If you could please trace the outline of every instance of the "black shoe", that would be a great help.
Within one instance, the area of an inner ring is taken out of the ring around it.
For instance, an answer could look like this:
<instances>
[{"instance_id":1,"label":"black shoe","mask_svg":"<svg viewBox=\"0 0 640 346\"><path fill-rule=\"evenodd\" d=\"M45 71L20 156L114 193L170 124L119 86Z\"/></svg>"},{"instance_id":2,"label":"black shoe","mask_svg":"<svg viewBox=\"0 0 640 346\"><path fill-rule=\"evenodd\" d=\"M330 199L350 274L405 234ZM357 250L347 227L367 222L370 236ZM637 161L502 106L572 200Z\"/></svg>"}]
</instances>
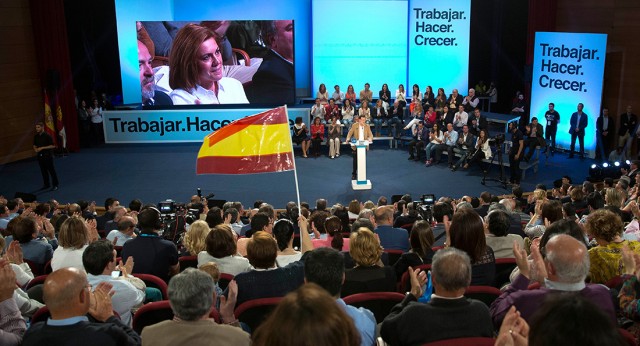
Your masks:
<instances>
[{"instance_id":1,"label":"black shoe","mask_svg":"<svg viewBox=\"0 0 640 346\"><path fill-rule=\"evenodd\" d=\"M51 188L51 191L57 191L58 190L58 186L55 186Z\"/></svg>"},{"instance_id":2,"label":"black shoe","mask_svg":"<svg viewBox=\"0 0 640 346\"><path fill-rule=\"evenodd\" d=\"M356 180L356 174L352 174L352 180Z\"/></svg>"},{"instance_id":3,"label":"black shoe","mask_svg":"<svg viewBox=\"0 0 640 346\"><path fill-rule=\"evenodd\" d=\"M451 171L455 172L457 169L457 167L458 166L454 165L451 167Z\"/></svg>"}]
</instances>

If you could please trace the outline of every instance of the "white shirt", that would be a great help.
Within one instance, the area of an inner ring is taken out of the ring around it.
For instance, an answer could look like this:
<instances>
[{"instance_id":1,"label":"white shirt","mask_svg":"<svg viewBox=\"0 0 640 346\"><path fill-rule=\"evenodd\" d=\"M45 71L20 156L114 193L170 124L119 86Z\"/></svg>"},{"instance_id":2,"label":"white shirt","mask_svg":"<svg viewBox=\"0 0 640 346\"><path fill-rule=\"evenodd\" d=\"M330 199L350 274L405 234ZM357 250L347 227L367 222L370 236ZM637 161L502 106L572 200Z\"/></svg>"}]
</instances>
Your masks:
<instances>
[{"instance_id":1,"label":"white shirt","mask_svg":"<svg viewBox=\"0 0 640 346\"><path fill-rule=\"evenodd\" d=\"M88 283L94 288L101 282L107 282L113 285L112 291L116 293L111 297L113 310L117 312L120 316L121 321L130 327L132 320L132 308L139 306L144 302L145 296L145 291L137 288L125 279L121 278L114 279L109 275L96 275L88 274L87 277Z\"/></svg>"},{"instance_id":2,"label":"white shirt","mask_svg":"<svg viewBox=\"0 0 640 346\"><path fill-rule=\"evenodd\" d=\"M344 93L342 92L336 92L334 91L333 95L332 93L332 98L333 98L336 104L342 104L342 102L344 99Z\"/></svg>"},{"instance_id":3,"label":"white shirt","mask_svg":"<svg viewBox=\"0 0 640 346\"><path fill-rule=\"evenodd\" d=\"M117 230L112 230L105 238L111 242L117 237L118 238L116 243L115 246L123 246L125 242L131 239L134 239L134 237L124 234Z\"/></svg>"},{"instance_id":4,"label":"white shirt","mask_svg":"<svg viewBox=\"0 0 640 346\"><path fill-rule=\"evenodd\" d=\"M205 89L199 85L194 89L188 91L183 89L174 89L169 95L172 100L174 105L178 105L209 104L245 104L249 103L246 97L242 84L238 81L232 78L223 77L218 82L218 95L216 96L215 92Z\"/></svg>"},{"instance_id":5,"label":"white shirt","mask_svg":"<svg viewBox=\"0 0 640 346\"><path fill-rule=\"evenodd\" d=\"M396 90L396 100L399 101L404 101L406 102L405 92L404 91Z\"/></svg>"},{"instance_id":6,"label":"white shirt","mask_svg":"<svg viewBox=\"0 0 640 346\"><path fill-rule=\"evenodd\" d=\"M342 112L343 120L353 120L354 112L354 108L352 107L348 109L344 108L343 107Z\"/></svg>"},{"instance_id":7,"label":"white shirt","mask_svg":"<svg viewBox=\"0 0 640 346\"><path fill-rule=\"evenodd\" d=\"M247 258L242 257L237 255L224 257L225 258L215 258L205 251L202 251L197 255L198 259L198 267L209 262L215 262L218 266L220 272L234 275L251 270L252 268Z\"/></svg>"},{"instance_id":8,"label":"white shirt","mask_svg":"<svg viewBox=\"0 0 640 346\"><path fill-rule=\"evenodd\" d=\"M463 111L461 112L459 112L455 113L455 120L456 118L454 125L456 127L461 127L467 124L468 120L468 113L467 113Z\"/></svg>"},{"instance_id":9,"label":"white shirt","mask_svg":"<svg viewBox=\"0 0 640 346\"><path fill-rule=\"evenodd\" d=\"M361 125L359 125L358 136L358 140L363 140L365 139L364 132L364 127Z\"/></svg>"},{"instance_id":10,"label":"white shirt","mask_svg":"<svg viewBox=\"0 0 640 346\"><path fill-rule=\"evenodd\" d=\"M82 255L84 251L88 245L84 245L81 249L75 249L63 248L62 246L58 246L53 255L51 262L52 270L55 271L59 269L64 268L72 267L84 271L84 268L82 260Z\"/></svg>"},{"instance_id":11,"label":"white shirt","mask_svg":"<svg viewBox=\"0 0 640 346\"><path fill-rule=\"evenodd\" d=\"M98 108L90 109L90 112L91 122L95 124L98 124L103 122L102 114L102 110L101 107L96 107Z\"/></svg>"}]
</instances>

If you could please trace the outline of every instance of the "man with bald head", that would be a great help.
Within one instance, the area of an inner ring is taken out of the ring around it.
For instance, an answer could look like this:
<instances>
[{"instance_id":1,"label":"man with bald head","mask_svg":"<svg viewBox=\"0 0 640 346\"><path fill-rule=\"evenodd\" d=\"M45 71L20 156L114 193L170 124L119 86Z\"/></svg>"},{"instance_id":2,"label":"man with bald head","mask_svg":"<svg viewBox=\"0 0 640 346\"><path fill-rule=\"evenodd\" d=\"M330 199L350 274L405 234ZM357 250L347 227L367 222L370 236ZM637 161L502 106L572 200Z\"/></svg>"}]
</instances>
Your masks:
<instances>
[{"instance_id":1,"label":"man with bald head","mask_svg":"<svg viewBox=\"0 0 640 346\"><path fill-rule=\"evenodd\" d=\"M561 234L553 237L549 240L544 248L544 259L539 248L531 246L531 256L534 264L530 267L526 253L521 247L515 244L513 250L520 273L509 287L492 303L490 310L495 326L500 326L507 312L512 305L518 310L523 318L528 321L549 294L567 293L571 292L582 296L598 306L616 323L616 316L610 292L608 288L602 285L594 284L585 284L585 279L588 273L590 265L588 251L583 243L566 234ZM541 289L528 290L529 281L539 281L542 285Z\"/></svg>"},{"instance_id":2,"label":"man with bald head","mask_svg":"<svg viewBox=\"0 0 640 346\"><path fill-rule=\"evenodd\" d=\"M136 238L137 234L135 232L136 223L134 218L130 216L122 216L117 223L117 229L112 230L107 236L106 239L112 242L113 246L123 246L128 240Z\"/></svg>"},{"instance_id":3,"label":"man with bald head","mask_svg":"<svg viewBox=\"0 0 640 346\"><path fill-rule=\"evenodd\" d=\"M139 345L141 341L140 337L130 328L121 322L113 313L110 293L112 286L105 282L100 283L92 292L85 273L75 268L63 268L51 273L45 281L43 291L44 301L50 312L51 316L46 322L39 322L31 326L27 331L23 340L23 345L79 345L83 344L102 345ZM90 322L87 313L94 319L99 322Z\"/></svg>"}]
</instances>

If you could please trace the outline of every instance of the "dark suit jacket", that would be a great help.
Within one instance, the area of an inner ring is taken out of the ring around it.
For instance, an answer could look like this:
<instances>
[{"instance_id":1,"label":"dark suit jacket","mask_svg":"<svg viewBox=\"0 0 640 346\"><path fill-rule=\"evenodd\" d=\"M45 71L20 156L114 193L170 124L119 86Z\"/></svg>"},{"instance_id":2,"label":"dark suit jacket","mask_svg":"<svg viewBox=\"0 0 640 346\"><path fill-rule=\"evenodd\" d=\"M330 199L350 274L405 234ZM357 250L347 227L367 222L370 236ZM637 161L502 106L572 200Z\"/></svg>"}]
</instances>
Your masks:
<instances>
[{"instance_id":1,"label":"dark suit jacket","mask_svg":"<svg viewBox=\"0 0 640 346\"><path fill-rule=\"evenodd\" d=\"M620 115L620 125L618 133L619 136L623 136L626 133L632 134L632 131L634 131L637 122L637 118L635 114L632 113L629 117L626 112Z\"/></svg>"},{"instance_id":2,"label":"dark suit jacket","mask_svg":"<svg viewBox=\"0 0 640 346\"><path fill-rule=\"evenodd\" d=\"M462 144L458 144L458 146L458 147L462 149L462 145L466 145L468 151L474 148L475 146L476 139L474 135L470 132L467 134L466 141ZM458 143L459 143L460 140L463 139L463 133L461 132L458 137Z\"/></svg>"},{"instance_id":3,"label":"dark suit jacket","mask_svg":"<svg viewBox=\"0 0 640 346\"><path fill-rule=\"evenodd\" d=\"M536 134L537 138L541 138L544 139L544 131L542 126L539 122L536 126ZM530 136L530 131L525 134L528 136ZM531 130L531 128L532 124L529 124Z\"/></svg>"},{"instance_id":4,"label":"dark suit jacket","mask_svg":"<svg viewBox=\"0 0 640 346\"><path fill-rule=\"evenodd\" d=\"M573 135L577 126L579 129L578 133L575 135L584 136L585 132L585 128L587 127L588 123L588 118L587 114L583 112L580 118L580 124L577 124L577 120L578 114L577 112L574 112L571 117L570 122L570 126L569 133Z\"/></svg>"},{"instance_id":5,"label":"dark suit jacket","mask_svg":"<svg viewBox=\"0 0 640 346\"><path fill-rule=\"evenodd\" d=\"M427 142L429 137L429 133L427 128L425 127L423 127L421 132L418 127L417 129L416 127L416 132L413 137L416 141L418 137L418 131L420 131L420 139L421 137L420 141L425 142Z\"/></svg>"},{"instance_id":6,"label":"dark suit jacket","mask_svg":"<svg viewBox=\"0 0 640 346\"><path fill-rule=\"evenodd\" d=\"M603 117L602 115L597 118L596 125L596 131L601 134L604 130L603 129ZM613 119L610 115L608 118L608 127L607 131L610 138L609 133L612 133L614 128L615 128L615 124Z\"/></svg>"},{"instance_id":7,"label":"dark suit jacket","mask_svg":"<svg viewBox=\"0 0 640 346\"><path fill-rule=\"evenodd\" d=\"M250 87L247 91L247 95L250 103L269 103L274 104L291 103L295 101L295 91L294 66L270 50L266 55L261 65L254 75Z\"/></svg>"},{"instance_id":8,"label":"dark suit jacket","mask_svg":"<svg viewBox=\"0 0 640 346\"><path fill-rule=\"evenodd\" d=\"M374 118L378 118L378 110L376 107L372 107L371 109L370 107L371 117ZM380 107L380 118L387 118L387 114L384 108L385 107Z\"/></svg>"}]
</instances>

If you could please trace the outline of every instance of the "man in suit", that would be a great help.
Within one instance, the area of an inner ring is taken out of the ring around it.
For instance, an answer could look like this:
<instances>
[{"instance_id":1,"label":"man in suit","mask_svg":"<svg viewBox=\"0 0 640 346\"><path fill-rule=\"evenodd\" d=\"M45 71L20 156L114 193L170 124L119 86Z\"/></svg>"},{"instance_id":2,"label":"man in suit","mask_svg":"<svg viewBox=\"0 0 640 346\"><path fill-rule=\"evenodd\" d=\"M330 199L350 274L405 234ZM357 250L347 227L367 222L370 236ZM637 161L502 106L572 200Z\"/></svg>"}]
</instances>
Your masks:
<instances>
[{"instance_id":1,"label":"man in suit","mask_svg":"<svg viewBox=\"0 0 640 346\"><path fill-rule=\"evenodd\" d=\"M253 77L252 82L251 89L248 93L248 98L251 103L290 103L294 101L295 92L294 71L293 60L294 62L293 47L293 20L277 20L275 21L261 21L260 24L261 35L265 43L270 49L264 57L263 61Z\"/></svg>"},{"instance_id":2,"label":"man in suit","mask_svg":"<svg viewBox=\"0 0 640 346\"><path fill-rule=\"evenodd\" d=\"M629 104L626 109L626 112L620 115L620 126L618 132L618 146L622 146L627 158L628 156L631 143L627 144L628 142L632 141L633 135L634 130L635 132L637 121L637 116L632 112L632 108Z\"/></svg>"},{"instance_id":3,"label":"man in suit","mask_svg":"<svg viewBox=\"0 0 640 346\"><path fill-rule=\"evenodd\" d=\"M358 116L358 122L352 125L346 137L345 143L349 143L351 138L353 137L357 140L364 140L370 142L373 140L373 135L371 131L370 126L365 122L367 118L363 115ZM352 146L353 154L354 152L353 159L352 180L356 180L357 168L357 151L355 147L356 146Z\"/></svg>"},{"instance_id":4,"label":"man in suit","mask_svg":"<svg viewBox=\"0 0 640 346\"><path fill-rule=\"evenodd\" d=\"M525 147L528 147L528 153L524 156L524 160L528 162L532 156L537 146L546 147L546 143L544 137L543 128L541 124L539 124L537 117L533 117L531 123L525 127L527 139L525 141Z\"/></svg>"},{"instance_id":5,"label":"man in suit","mask_svg":"<svg viewBox=\"0 0 640 346\"><path fill-rule=\"evenodd\" d=\"M455 149L460 155L459 159L451 168L452 172L462 165L470 151L475 150L475 137L469 130L469 126L465 124L462 128L462 132L460 134L456 143ZM453 158L454 154L454 147L448 147L448 156ZM465 170L469 166L465 164Z\"/></svg>"},{"instance_id":6,"label":"man in suit","mask_svg":"<svg viewBox=\"0 0 640 346\"><path fill-rule=\"evenodd\" d=\"M428 130L424 126L424 122L419 120L418 126L413 129L413 140L409 144L409 149L410 157L407 159L411 160L420 161L421 159L421 153L425 146L425 141L427 141L429 137L428 136ZM416 155L414 159L414 148L416 148Z\"/></svg>"},{"instance_id":7,"label":"man in suit","mask_svg":"<svg viewBox=\"0 0 640 346\"><path fill-rule=\"evenodd\" d=\"M585 129L588 124L588 118L587 114L583 112L584 105L580 102L577 107L577 111L572 114L570 121L570 128L569 133L571 134L571 138L570 153L569 158L573 158L574 154L575 144L577 137L579 139L580 149L579 153L581 158L584 158L584 141Z\"/></svg>"},{"instance_id":8,"label":"man in suit","mask_svg":"<svg viewBox=\"0 0 640 346\"><path fill-rule=\"evenodd\" d=\"M596 155L596 159L601 158L605 161L610 150L610 144L612 135L611 130L615 128L613 119L608 114L609 111L607 107L603 107L602 114L597 118L596 125L596 138L597 142Z\"/></svg>"}]
</instances>

